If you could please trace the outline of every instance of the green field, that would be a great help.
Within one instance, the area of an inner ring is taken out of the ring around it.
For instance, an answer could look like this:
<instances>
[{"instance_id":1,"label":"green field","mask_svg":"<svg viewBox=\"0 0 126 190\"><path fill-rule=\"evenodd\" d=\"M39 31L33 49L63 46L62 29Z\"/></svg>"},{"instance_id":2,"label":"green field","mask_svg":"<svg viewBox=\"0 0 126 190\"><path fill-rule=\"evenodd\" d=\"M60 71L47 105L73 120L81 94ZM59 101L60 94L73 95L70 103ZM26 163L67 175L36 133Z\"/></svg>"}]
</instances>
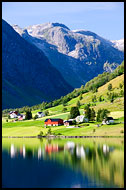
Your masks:
<instances>
[{"instance_id":1,"label":"green field","mask_svg":"<svg viewBox=\"0 0 126 190\"><path fill-rule=\"evenodd\" d=\"M81 136L124 136L123 130L124 132L124 97L117 97L112 104L107 98L107 88L109 83L111 83L113 87L112 92L120 92L119 85L124 79L124 75L121 75L112 80L106 84L98 88L98 92L94 93L90 92L82 94L83 99L81 100L80 101L81 105L79 110L82 115L84 104L91 103L92 103L92 96L95 94L97 98L96 105L90 106L94 108L96 112L97 112L99 108L104 108L109 110L110 112L109 116L112 116L118 124L110 125L105 125L98 128L96 125L97 123L90 122L88 126L84 126L83 128L83 123L81 128L66 128L65 126L51 127L53 133L57 135L60 134L68 136L76 135ZM67 112L63 114L62 110L64 106L63 105L59 105L51 108L45 109L49 111L49 116L43 117L44 118L39 118L35 120L23 121L12 122L13 119L9 119L7 117L3 117L2 120L2 136L34 136L38 135L42 130L45 136L48 130L49 129L44 127L44 120L47 118L56 118L67 119L71 108L72 106L76 106L76 104L80 97L76 97L69 101L65 107L67 108ZM104 98L104 101L100 102L98 102L98 98L101 94ZM32 114L34 118L34 116L39 110L34 110L36 111L32 111ZM95 129L95 132L93 132L93 129ZM8 123L6 120L8 119Z\"/></svg>"},{"instance_id":2,"label":"green field","mask_svg":"<svg viewBox=\"0 0 126 190\"><path fill-rule=\"evenodd\" d=\"M60 135L73 136L77 136L75 135L82 136L124 136L124 133L121 133L121 130L125 131L124 130L124 124L118 122L122 122L124 121L124 117L121 117L121 118L114 121L119 123L120 124L108 125L104 125L100 127L98 127L97 128L96 123L91 123L90 121L89 126L84 126L84 128L82 123L81 126L83 127L77 128L67 128L64 126L59 126L51 127L52 133L56 134L54 135L62 134ZM45 136L48 130L49 129L44 127L44 122L45 118L42 118L44 119L33 121L35 120L25 121L18 121L13 123L11 122L6 122L3 124L2 131L2 136L36 136L41 132L39 131L43 131L44 134ZM63 118L68 114L66 113L62 115L60 114L59 113L58 117ZM116 119L117 117L117 116L115 112L113 112L113 116L114 114ZM123 115L122 111L117 114ZM95 129L95 132L93 132L93 129ZM111 114L112 116L112 113Z\"/></svg>"}]
</instances>

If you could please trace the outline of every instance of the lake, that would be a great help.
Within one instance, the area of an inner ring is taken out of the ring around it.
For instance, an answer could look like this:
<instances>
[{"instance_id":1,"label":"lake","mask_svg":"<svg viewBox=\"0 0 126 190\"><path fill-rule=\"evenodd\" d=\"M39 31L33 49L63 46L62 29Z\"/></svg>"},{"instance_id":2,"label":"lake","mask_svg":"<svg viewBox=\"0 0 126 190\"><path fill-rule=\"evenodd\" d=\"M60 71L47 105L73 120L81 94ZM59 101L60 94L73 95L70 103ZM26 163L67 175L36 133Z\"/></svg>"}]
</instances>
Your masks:
<instances>
[{"instance_id":1,"label":"lake","mask_svg":"<svg viewBox=\"0 0 126 190\"><path fill-rule=\"evenodd\" d=\"M98 138L64 139L49 139L45 138L41 139L35 138L2 138L2 187L5 188L58 188L109 188L124 187L124 138Z\"/></svg>"}]
</instances>

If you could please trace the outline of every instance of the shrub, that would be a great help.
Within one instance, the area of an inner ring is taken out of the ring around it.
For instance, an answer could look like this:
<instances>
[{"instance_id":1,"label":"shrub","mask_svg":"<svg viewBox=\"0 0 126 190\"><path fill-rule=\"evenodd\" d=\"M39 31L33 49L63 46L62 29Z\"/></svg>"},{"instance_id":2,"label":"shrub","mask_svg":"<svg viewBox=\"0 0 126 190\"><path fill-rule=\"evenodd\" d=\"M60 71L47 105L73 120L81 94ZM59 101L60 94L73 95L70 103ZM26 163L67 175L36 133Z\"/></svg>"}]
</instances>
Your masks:
<instances>
[{"instance_id":1,"label":"shrub","mask_svg":"<svg viewBox=\"0 0 126 190\"><path fill-rule=\"evenodd\" d=\"M93 133L97 130L93 129Z\"/></svg>"},{"instance_id":2,"label":"shrub","mask_svg":"<svg viewBox=\"0 0 126 190\"><path fill-rule=\"evenodd\" d=\"M89 126L89 124L87 123L83 123L82 127L83 126Z\"/></svg>"},{"instance_id":3,"label":"shrub","mask_svg":"<svg viewBox=\"0 0 126 190\"><path fill-rule=\"evenodd\" d=\"M108 86L108 89L109 91L112 90L112 86L111 82Z\"/></svg>"},{"instance_id":4,"label":"shrub","mask_svg":"<svg viewBox=\"0 0 126 190\"><path fill-rule=\"evenodd\" d=\"M124 91L122 89L120 92L120 96L124 96Z\"/></svg>"},{"instance_id":5,"label":"shrub","mask_svg":"<svg viewBox=\"0 0 126 190\"><path fill-rule=\"evenodd\" d=\"M124 132L123 128L121 131L120 129L120 133L124 133Z\"/></svg>"},{"instance_id":6,"label":"shrub","mask_svg":"<svg viewBox=\"0 0 126 190\"><path fill-rule=\"evenodd\" d=\"M57 135L62 135L62 133L57 133Z\"/></svg>"},{"instance_id":7,"label":"shrub","mask_svg":"<svg viewBox=\"0 0 126 190\"><path fill-rule=\"evenodd\" d=\"M40 131L39 135L42 136L43 136L43 131Z\"/></svg>"},{"instance_id":8,"label":"shrub","mask_svg":"<svg viewBox=\"0 0 126 190\"><path fill-rule=\"evenodd\" d=\"M120 90L121 88L122 90L123 85L121 82L119 85Z\"/></svg>"},{"instance_id":9,"label":"shrub","mask_svg":"<svg viewBox=\"0 0 126 190\"><path fill-rule=\"evenodd\" d=\"M74 125L76 125L76 120L73 120L72 123Z\"/></svg>"},{"instance_id":10,"label":"shrub","mask_svg":"<svg viewBox=\"0 0 126 190\"><path fill-rule=\"evenodd\" d=\"M36 120L38 117L38 115L35 115L33 119Z\"/></svg>"},{"instance_id":11,"label":"shrub","mask_svg":"<svg viewBox=\"0 0 126 190\"><path fill-rule=\"evenodd\" d=\"M68 109L64 107L62 111L62 112L66 112L67 110Z\"/></svg>"},{"instance_id":12,"label":"shrub","mask_svg":"<svg viewBox=\"0 0 126 190\"><path fill-rule=\"evenodd\" d=\"M102 100L102 95L100 95L98 100L99 100L100 103Z\"/></svg>"},{"instance_id":13,"label":"shrub","mask_svg":"<svg viewBox=\"0 0 126 190\"><path fill-rule=\"evenodd\" d=\"M96 102L97 101L96 96L95 94L92 98L92 102Z\"/></svg>"},{"instance_id":14,"label":"shrub","mask_svg":"<svg viewBox=\"0 0 126 190\"><path fill-rule=\"evenodd\" d=\"M49 115L49 111L47 110L44 112L46 117L47 116Z\"/></svg>"},{"instance_id":15,"label":"shrub","mask_svg":"<svg viewBox=\"0 0 126 190\"><path fill-rule=\"evenodd\" d=\"M51 135L52 133L51 128L49 128L47 134Z\"/></svg>"}]
</instances>

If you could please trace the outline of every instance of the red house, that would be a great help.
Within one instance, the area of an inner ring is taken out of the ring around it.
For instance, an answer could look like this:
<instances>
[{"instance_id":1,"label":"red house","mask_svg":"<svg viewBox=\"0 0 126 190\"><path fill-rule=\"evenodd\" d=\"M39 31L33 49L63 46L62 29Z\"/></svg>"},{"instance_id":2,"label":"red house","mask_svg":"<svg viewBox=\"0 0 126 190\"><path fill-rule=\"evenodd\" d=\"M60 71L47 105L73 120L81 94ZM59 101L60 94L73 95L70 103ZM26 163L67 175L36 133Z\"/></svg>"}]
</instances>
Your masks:
<instances>
[{"instance_id":1,"label":"red house","mask_svg":"<svg viewBox=\"0 0 126 190\"><path fill-rule=\"evenodd\" d=\"M46 119L45 122L45 126L56 126L63 125L63 120L61 119Z\"/></svg>"}]
</instances>

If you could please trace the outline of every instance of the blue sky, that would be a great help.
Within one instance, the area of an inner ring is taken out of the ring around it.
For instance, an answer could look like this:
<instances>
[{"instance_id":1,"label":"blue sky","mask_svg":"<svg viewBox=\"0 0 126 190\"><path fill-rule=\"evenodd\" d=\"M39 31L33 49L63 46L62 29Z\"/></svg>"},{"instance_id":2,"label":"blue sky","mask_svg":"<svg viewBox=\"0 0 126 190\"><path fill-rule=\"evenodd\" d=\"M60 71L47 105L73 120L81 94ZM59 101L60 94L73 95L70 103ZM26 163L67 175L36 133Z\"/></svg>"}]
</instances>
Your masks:
<instances>
[{"instance_id":1,"label":"blue sky","mask_svg":"<svg viewBox=\"0 0 126 190\"><path fill-rule=\"evenodd\" d=\"M10 24L17 24L22 28L30 25L46 23L47 22L57 22L62 23L69 27L71 30L78 29L84 29L92 31L109 40L118 40L122 38L124 38L124 3L122 2L2 2L2 18L5 20Z\"/></svg>"}]
</instances>

